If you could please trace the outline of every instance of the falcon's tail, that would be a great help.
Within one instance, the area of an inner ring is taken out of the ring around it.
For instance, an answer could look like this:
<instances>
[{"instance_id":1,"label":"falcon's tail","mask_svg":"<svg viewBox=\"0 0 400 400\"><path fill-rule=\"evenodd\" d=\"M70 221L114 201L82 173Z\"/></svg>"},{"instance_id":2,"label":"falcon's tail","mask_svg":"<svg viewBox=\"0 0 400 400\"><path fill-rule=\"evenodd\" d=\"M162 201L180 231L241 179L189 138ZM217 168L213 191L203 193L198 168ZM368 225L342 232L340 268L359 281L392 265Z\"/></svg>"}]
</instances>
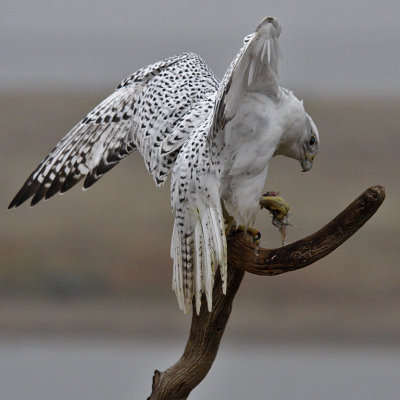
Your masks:
<instances>
[{"instance_id":1,"label":"falcon's tail","mask_svg":"<svg viewBox=\"0 0 400 400\"><path fill-rule=\"evenodd\" d=\"M174 260L173 281L173 289L175 290L180 308L187 313L191 306L193 297L195 297L197 315L200 311L202 294L205 293L209 312L212 308L212 295L215 273L219 265L223 288L223 293L226 294L227 268L227 253L224 223L220 206L216 208L200 202L191 213L190 228L184 232L179 225L180 220L176 217L171 246L171 255Z\"/></svg>"}]
</instances>

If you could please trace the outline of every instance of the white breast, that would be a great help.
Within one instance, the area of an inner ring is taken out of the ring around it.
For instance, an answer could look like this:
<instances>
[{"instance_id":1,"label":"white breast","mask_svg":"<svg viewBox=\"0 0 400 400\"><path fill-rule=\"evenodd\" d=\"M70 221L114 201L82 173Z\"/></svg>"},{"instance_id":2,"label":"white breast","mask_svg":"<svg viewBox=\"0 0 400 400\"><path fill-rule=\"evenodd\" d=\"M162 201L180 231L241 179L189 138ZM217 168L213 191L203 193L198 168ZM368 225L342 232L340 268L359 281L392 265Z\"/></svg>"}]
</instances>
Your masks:
<instances>
[{"instance_id":1,"label":"white breast","mask_svg":"<svg viewBox=\"0 0 400 400\"><path fill-rule=\"evenodd\" d=\"M259 209L259 201L267 175L269 162L273 155L280 138L282 130L278 123L274 118L276 106L268 97L258 93L248 93L241 103L233 119L225 128L226 148L224 168L221 185L221 197L226 203L228 210L238 223L248 226L252 224Z\"/></svg>"}]
</instances>

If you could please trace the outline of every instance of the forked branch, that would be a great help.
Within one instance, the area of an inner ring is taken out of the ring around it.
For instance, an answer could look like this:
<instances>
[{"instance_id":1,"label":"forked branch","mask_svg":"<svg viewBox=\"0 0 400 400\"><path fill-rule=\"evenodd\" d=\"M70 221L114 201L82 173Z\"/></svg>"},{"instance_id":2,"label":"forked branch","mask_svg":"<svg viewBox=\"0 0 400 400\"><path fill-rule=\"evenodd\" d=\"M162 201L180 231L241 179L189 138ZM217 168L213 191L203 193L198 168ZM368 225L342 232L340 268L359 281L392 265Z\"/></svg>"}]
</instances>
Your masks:
<instances>
[{"instance_id":1,"label":"forked branch","mask_svg":"<svg viewBox=\"0 0 400 400\"><path fill-rule=\"evenodd\" d=\"M240 285L245 271L260 275L275 275L303 268L326 256L356 232L375 213L382 203L385 197L385 192L383 186L373 186L365 191L335 218L320 230L305 238L278 249L271 249L258 248L246 234L237 234L228 239L228 277L227 294L223 296L220 275L217 273L213 294L213 312L208 312L204 297L199 315L193 310L191 330L187 344L183 354L178 362L163 372L155 371L152 390L149 400L186 400L190 393L204 378L210 369L218 351L219 344L231 312L233 299Z\"/></svg>"}]
</instances>

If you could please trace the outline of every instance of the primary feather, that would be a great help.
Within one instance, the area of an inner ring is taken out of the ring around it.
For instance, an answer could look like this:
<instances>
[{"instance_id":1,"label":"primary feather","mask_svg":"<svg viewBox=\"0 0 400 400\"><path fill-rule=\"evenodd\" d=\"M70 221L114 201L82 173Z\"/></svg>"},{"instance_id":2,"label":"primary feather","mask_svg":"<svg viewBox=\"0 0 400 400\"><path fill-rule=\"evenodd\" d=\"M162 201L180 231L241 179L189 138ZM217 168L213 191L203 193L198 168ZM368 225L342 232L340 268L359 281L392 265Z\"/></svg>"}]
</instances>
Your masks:
<instances>
[{"instance_id":1,"label":"primary feather","mask_svg":"<svg viewBox=\"0 0 400 400\"><path fill-rule=\"evenodd\" d=\"M220 82L197 54L187 53L172 57L139 70L123 81L113 93L101 103L70 131L34 171L11 202L9 208L18 206L32 197L31 205L67 190L84 178L84 188L88 188L134 150L138 150L157 185L163 184L171 170L171 203L175 216L171 245L171 256L174 260L173 285L180 307L186 312L191 308L192 299L199 313L204 293L208 306L212 310L212 293L216 269L220 269L225 294L227 275L227 250L224 221L221 206L223 200L230 214L240 223L250 226L259 208L258 203L267 175L269 161L274 155L281 154L304 161L305 152L315 153L316 149L303 148L307 136L312 134L318 139L316 128L302 106L291 92L278 86L277 72L279 56L278 41L281 27L275 18L266 18L260 23L255 32L245 38L244 44Z\"/></svg>"}]
</instances>

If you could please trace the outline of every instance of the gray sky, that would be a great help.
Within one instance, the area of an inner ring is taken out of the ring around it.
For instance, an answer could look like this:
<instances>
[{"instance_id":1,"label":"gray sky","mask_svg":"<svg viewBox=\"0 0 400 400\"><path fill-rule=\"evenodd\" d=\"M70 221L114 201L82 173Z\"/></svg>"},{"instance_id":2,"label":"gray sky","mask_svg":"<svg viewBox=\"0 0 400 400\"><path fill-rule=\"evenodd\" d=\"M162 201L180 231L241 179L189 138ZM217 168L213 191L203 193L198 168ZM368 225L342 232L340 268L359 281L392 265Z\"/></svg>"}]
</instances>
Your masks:
<instances>
[{"instance_id":1,"label":"gray sky","mask_svg":"<svg viewBox=\"0 0 400 400\"><path fill-rule=\"evenodd\" d=\"M69 0L65 1L43 0L30 1L2 0L0 19L0 90L47 89L55 88L112 89L126 76L142 66L183 51L192 51L200 53L217 75L221 76L240 47L244 36L253 31L263 16L272 15L279 19L283 28L280 42L283 55L280 71L282 85L297 91L320 93L365 95L371 94L400 96L400 0L373 1L369 0L335 1L328 0L276 1L208 1L146 0L95 1Z\"/></svg>"}]
</instances>

